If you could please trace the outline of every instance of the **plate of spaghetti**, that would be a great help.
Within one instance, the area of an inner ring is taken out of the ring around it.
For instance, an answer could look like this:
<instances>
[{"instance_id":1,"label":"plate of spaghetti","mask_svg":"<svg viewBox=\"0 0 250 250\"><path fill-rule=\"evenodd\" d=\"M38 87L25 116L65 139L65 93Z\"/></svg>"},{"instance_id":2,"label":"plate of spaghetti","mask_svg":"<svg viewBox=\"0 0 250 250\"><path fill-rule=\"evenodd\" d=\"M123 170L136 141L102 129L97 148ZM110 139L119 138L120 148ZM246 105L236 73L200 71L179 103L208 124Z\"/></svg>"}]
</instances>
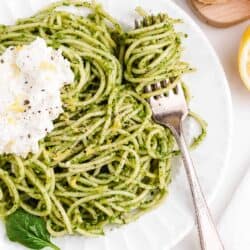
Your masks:
<instances>
[{"instance_id":1,"label":"plate of spaghetti","mask_svg":"<svg viewBox=\"0 0 250 250\"><path fill-rule=\"evenodd\" d=\"M228 161L231 138L231 99L224 72L214 52L204 35L193 21L171 1L158 0L154 2L138 0L122 1L107 0L88 2L80 0L44 1L13 0L0 2L0 218L0 249L41 249L45 248L66 250L73 249L90 250L101 249L108 250L169 249L184 237L193 227L193 210L188 187L175 141L169 129L155 123L147 99L153 95L166 94L181 82L190 110L185 129L192 154L204 192L209 202L216 199L216 194ZM146 85L167 79L168 84L166 88L148 93L143 92ZM135 28L134 20L140 20Z\"/></svg>"}]
</instances>

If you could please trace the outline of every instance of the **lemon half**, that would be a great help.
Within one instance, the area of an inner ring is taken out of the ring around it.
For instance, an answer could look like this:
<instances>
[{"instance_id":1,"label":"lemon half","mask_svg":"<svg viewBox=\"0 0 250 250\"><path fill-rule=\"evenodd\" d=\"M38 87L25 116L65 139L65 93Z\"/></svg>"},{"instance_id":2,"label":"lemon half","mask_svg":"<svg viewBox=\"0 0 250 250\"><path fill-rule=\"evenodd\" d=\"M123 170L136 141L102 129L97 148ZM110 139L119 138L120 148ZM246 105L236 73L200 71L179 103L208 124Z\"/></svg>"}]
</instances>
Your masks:
<instances>
[{"instance_id":1,"label":"lemon half","mask_svg":"<svg viewBox=\"0 0 250 250\"><path fill-rule=\"evenodd\" d=\"M246 87L250 90L250 26L248 26L242 37L239 50L238 62L240 75L242 80Z\"/></svg>"}]
</instances>

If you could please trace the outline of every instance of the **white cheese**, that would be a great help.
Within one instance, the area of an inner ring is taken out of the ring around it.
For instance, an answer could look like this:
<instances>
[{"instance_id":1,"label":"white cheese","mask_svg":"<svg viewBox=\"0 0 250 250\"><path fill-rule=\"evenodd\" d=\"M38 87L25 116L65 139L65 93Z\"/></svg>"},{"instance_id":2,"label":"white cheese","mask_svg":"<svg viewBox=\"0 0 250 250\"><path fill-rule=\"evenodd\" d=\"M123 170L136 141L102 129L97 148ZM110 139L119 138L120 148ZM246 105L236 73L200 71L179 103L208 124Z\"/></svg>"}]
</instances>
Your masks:
<instances>
[{"instance_id":1,"label":"white cheese","mask_svg":"<svg viewBox=\"0 0 250 250\"><path fill-rule=\"evenodd\" d=\"M11 153L25 157L30 152L37 153L39 149L38 141L46 136L53 128L53 120L57 118L63 111L60 93L61 88L66 84L72 83L74 79L74 75L70 67L69 61L64 58L60 50L55 50L47 46L43 39L38 38L29 45L8 48L0 57L0 154L7 154Z\"/></svg>"}]
</instances>

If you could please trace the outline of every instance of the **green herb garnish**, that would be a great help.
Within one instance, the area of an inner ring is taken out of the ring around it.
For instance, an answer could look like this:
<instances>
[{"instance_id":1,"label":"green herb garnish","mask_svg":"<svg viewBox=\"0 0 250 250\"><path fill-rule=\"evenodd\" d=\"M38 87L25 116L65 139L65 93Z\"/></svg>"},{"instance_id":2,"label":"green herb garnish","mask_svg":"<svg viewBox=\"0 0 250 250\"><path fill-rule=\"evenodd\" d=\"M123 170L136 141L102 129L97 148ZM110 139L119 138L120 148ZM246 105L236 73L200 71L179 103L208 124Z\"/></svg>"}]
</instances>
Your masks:
<instances>
[{"instance_id":1,"label":"green herb garnish","mask_svg":"<svg viewBox=\"0 0 250 250\"><path fill-rule=\"evenodd\" d=\"M37 249L39 250L45 247L49 247L55 250L61 250L50 241L50 236L47 230L45 222L42 218L36 216L28 213L21 209L18 209L17 211L10 215L6 219L6 230L8 238L12 241L20 243L29 248L33 249Z\"/></svg>"}]
</instances>

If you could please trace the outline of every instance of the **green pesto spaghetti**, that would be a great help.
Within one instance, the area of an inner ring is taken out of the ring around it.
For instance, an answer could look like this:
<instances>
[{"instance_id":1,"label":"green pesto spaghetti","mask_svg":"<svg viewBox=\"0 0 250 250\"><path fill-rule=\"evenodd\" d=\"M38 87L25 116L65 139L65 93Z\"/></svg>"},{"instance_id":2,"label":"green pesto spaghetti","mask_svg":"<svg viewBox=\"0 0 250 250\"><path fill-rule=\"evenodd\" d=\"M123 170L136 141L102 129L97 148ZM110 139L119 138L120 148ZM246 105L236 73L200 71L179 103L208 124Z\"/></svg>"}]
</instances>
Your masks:
<instances>
[{"instance_id":1,"label":"green pesto spaghetti","mask_svg":"<svg viewBox=\"0 0 250 250\"><path fill-rule=\"evenodd\" d=\"M143 213L159 204L168 192L168 185L171 180L171 160L176 153L174 139L169 130L153 122L149 105L146 100L150 95L142 93L145 86L159 80L168 79L169 85L163 92L175 87L183 73L190 71L188 64L181 61L181 35L174 30L174 20L165 15L149 17L146 25L141 25L136 29L125 33L117 22L97 4L80 1L64 1L53 4L32 17L20 20L13 26L0 26L0 55L10 46L18 46L30 43L38 37L44 38L48 46L62 50L64 57L70 61L75 77L74 83L63 88L61 92L64 111L54 122L54 129L39 144L40 150L38 154L30 154L25 159L14 155L0 155L0 216L5 218L20 208L31 214L44 218L49 233L54 236L69 234L79 234L90 236L103 234L105 225L127 223L135 219ZM56 9L65 5L88 8L92 13L84 17ZM192 142L196 145L205 137L205 125L198 116L190 113L201 124L201 134ZM157 18L156 24L151 24L152 18ZM156 91L150 94L156 95L160 93Z\"/></svg>"}]
</instances>

